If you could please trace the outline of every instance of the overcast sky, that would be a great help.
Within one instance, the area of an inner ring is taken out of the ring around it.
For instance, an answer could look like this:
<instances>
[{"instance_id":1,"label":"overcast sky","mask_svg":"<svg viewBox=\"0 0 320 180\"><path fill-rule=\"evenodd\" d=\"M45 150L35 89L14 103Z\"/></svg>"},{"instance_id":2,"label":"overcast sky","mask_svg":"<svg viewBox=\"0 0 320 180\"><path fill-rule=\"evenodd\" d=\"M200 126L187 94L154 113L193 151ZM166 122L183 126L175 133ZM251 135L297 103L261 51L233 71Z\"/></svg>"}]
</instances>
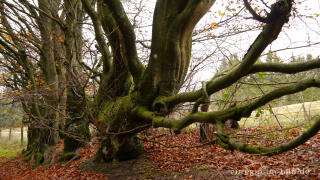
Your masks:
<instances>
[{"instance_id":1,"label":"overcast sky","mask_svg":"<svg viewBox=\"0 0 320 180\"><path fill-rule=\"evenodd\" d=\"M218 23L231 17L227 16L238 12L243 8L243 4L242 0L238 3L231 3L236 1L229 1L217 0L211 9L201 20L195 29L196 32L207 27L208 31L200 33L194 39L201 37L208 37L210 40L194 43L192 52L193 64L201 60L208 55L214 53L207 62L203 64L204 70L195 77L195 81L199 82L210 79L214 74L224 56L229 56L232 54L237 54L241 58L261 31L262 30L258 29L230 37L222 38L209 38L213 36L219 36L226 32L232 32L232 28L244 29L261 25L257 21L250 19L250 14L243 10L241 11L240 16L224 23L218 24L217 29L210 29L210 25L213 23ZM288 24L285 25L277 40L272 43L272 45L267 48L264 53L277 50L302 46L306 46L310 44L320 43L319 33L320 34L319 16L320 12L320 5L319 0L301 0L296 2L295 7L297 10L292 15ZM140 16L136 18L138 26L142 26L143 28L136 29L138 40L146 40L151 39L151 27L152 21L153 11L155 4L155 0L151 0L149 1L145 1L141 4L135 1L130 1L130 3L124 3L127 7L129 12L134 12L137 7L142 6L143 10L140 14ZM310 53L313 57L319 56L319 45L315 45L307 48L290 49L278 51L277 54L284 62L290 59L292 55L297 56L305 56ZM263 12L261 0L253 1L252 7L258 7L258 12ZM270 5L276 1L274 0L264 0ZM226 7L233 9L236 11L226 11ZM135 2L135 6L131 4ZM135 14L131 14L133 18ZM264 7L267 11L269 9ZM265 57L261 57L263 60Z\"/></svg>"}]
</instances>

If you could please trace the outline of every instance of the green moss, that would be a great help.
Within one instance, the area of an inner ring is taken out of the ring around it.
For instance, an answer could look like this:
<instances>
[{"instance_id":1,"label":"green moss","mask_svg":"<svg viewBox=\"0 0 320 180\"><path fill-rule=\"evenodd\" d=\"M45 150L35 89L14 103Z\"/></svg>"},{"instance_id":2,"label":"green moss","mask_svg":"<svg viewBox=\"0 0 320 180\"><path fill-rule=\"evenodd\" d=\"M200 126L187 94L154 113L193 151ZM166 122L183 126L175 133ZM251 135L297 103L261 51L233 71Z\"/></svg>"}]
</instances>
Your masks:
<instances>
[{"instance_id":1,"label":"green moss","mask_svg":"<svg viewBox=\"0 0 320 180\"><path fill-rule=\"evenodd\" d=\"M64 152L66 153L62 153L60 156L59 161L69 161L70 160L77 155L76 153L72 152Z\"/></svg>"},{"instance_id":2,"label":"green moss","mask_svg":"<svg viewBox=\"0 0 320 180\"><path fill-rule=\"evenodd\" d=\"M17 144L16 144L2 143L4 144L0 144L0 157L5 157L11 159L9 158L13 158L19 155L23 148L23 147Z\"/></svg>"},{"instance_id":3,"label":"green moss","mask_svg":"<svg viewBox=\"0 0 320 180\"><path fill-rule=\"evenodd\" d=\"M81 126L79 129L79 133L83 135L90 136L91 136L90 133L90 131L89 126Z\"/></svg>"},{"instance_id":4,"label":"green moss","mask_svg":"<svg viewBox=\"0 0 320 180\"><path fill-rule=\"evenodd\" d=\"M116 156L116 154L118 150L120 145L119 142L118 138L115 136L107 136L100 144L100 146L96 154L95 159L96 162L110 162L114 160Z\"/></svg>"},{"instance_id":5,"label":"green moss","mask_svg":"<svg viewBox=\"0 0 320 180\"><path fill-rule=\"evenodd\" d=\"M110 101L106 103L104 109L102 113L99 113L99 119L103 120L103 122L108 123L110 122L110 120L108 116L108 114L111 112L109 112L112 107L114 103L115 102Z\"/></svg>"},{"instance_id":6,"label":"green moss","mask_svg":"<svg viewBox=\"0 0 320 180\"><path fill-rule=\"evenodd\" d=\"M23 149L25 150L22 150L22 156L25 156L26 157L32 153L32 151L27 149Z\"/></svg>"},{"instance_id":7,"label":"green moss","mask_svg":"<svg viewBox=\"0 0 320 180\"><path fill-rule=\"evenodd\" d=\"M44 159L43 155L39 152L35 153L34 152L33 158L34 162L33 167L34 168L38 167L41 163L42 165L42 163Z\"/></svg>"},{"instance_id":8,"label":"green moss","mask_svg":"<svg viewBox=\"0 0 320 180\"><path fill-rule=\"evenodd\" d=\"M111 101L107 102L105 105L103 112L99 114L99 119L101 119L104 121L102 122L108 123L115 117L120 116L118 115L124 116L128 115L133 107L133 103L131 97L129 96L125 96L117 99L115 102Z\"/></svg>"}]
</instances>

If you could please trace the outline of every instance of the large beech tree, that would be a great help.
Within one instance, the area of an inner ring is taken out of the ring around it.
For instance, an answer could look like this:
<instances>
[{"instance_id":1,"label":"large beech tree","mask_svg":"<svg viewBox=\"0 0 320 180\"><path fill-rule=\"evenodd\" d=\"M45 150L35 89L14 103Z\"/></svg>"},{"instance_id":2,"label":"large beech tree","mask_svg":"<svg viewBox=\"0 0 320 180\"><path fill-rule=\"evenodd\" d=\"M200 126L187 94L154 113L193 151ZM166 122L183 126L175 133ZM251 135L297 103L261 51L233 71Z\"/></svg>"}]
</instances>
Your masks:
<instances>
[{"instance_id":1,"label":"large beech tree","mask_svg":"<svg viewBox=\"0 0 320 180\"><path fill-rule=\"evenodd\" d=\"M289 143L273 148L269 148L250 146L234 140L224 133L222 124L230 118L237 121L244 117L249 117L252 111L277 98L304 90L309 87L319 87L319 79L308 79L293 85L274 90L255 100L245 104L233 106L225 110L209 112L197 112L198 107L210 95L233 84L243 77L253 73L268 72L295 73L319 67L319 59L303 64L255 64L261 54L278 36L284 24L288 22L292 8L293 1L287 0L281 0L272 5L271 10L266 17L262 17L255 12L248 2L244 1L245 6L256 20L265 23L261 32L242 59L240 64L229 72L209 81L198 91L183 93L178 93L186 76L189 65L191 54L192 31L197 23L211 7L215 1L206 0L174 1L157 1L153 16L151 52L147 67L142 66L137 54L134 30L128 18L120 1L116 0L97 1L97 12L87 0L82 0L86 11L90 16L94 24L96 39L105 61L105 69L96 101L97 119L104 122L99 128L105 135L97 154L97 159L102 159L108 161L116 157L120 159L125 155L131 154L134 156L139 149L127 147L136 142L133 135L150 126L170 128L178 132L183 128L195 122L216 124L221 145L227 148L236 149L250 153L265 154L277 153L292 149L312 137L320 128L319 121L299 138ZM126 67L121 70L126 75L132 76L134 89L123 89L125 83L118 82L115 88L124 92L106 99L111 94L106 94L103 87L110 84L109 78L116 71L118 62ZM187 102L195 102L194 112L181 119L174 119L165 117L178 105ZM106 42L103 38L103 33L107 34L113 53L111 55L106 48ZM133 149L132 153L126 151Z\"/></svg>"},{"instance_id":2,"label":"large beech tree","mask_svg":"<svg viewBox=\"0 0 320 180\"><path fill-rule=\"evenodd\" d=\"M307 62L290 64L257 63L258 59L266 48L277 38L283 27L289 20L294 0L280 0L273 4L265 17L260 16L251 6L248 1L244 0L244 6L252 17L259 23L263 23L263 27L260 33L237 65L225 73L214 77L203 85L201 89L191 92L180 93L180 90L187 77L188 69L190 65L192 44L192 34L196 25L214 4L216 0L157 0L154 11L152 29L151 52L146 66L139 58L136 43L136 34L127 14L120 0L101 0L93 1L89 0L47 1L39 1L38 7L21 0L21 7L36 20L31 22L37 27L29 27L30 23L23 24L21 29L28 29L26 33L35 31L33 37L38 37L36 41L32 39L32 46L36 51L25 45L19 46L20 42L0 41L3 48L0 53L11 62L20 64L23 68L22 72L16 73L24 73L28 81L37 76L43 75L45 82L53 92L45 100L46 104L66 112L72 120L81 125L88 119L97 127L101 139L99 149L95 157L95 161L110 161L114 159L125 160L137 157L142 153L142 146L136 134L150 127L164 127L172 129L177 133L183 128L195 122L215 124L220 144L224 147L249 153L266 155L275 154L290 150L298 146L316 134L320 128L320 119L298 138L286 144L269 148L244 144L228 136L224 131L223 124L230 119L237 121L244 117L249 117L254 110L280 97L302 91L310 87L320 87L320 79L308 79L273 90L251 101L231 106L227 109L205 112L198 112L198 108L201 104L206 103L209 96L232 85L248 75L261 72L274 72L291 74L314 69L320 67L320 59L315 59ZM102 69L98 74L98 68L91 68L86 66L82 69L77 68L81 63L83 59L81 55L82 48L81 25L84 21L85 13L89 16L92 24ZM95 74L92 78L100 84L95 98L87 98L84 90L86 85L78 76L84 71L89 71ZM187 102L195 102L191 113L180 119L169 118L168 116L177 106ZM34 75L35 69L29 67L33 53L38 53L40 60L34 63L39 63L41 71L40 75ZM33 114L38 113L36 117L43 117L36 109L49 110L45 107L38 107L37 103L28 103L23 102L26 111L31 108ZM44 119L55 119L60 114L55 111L49 111ZM60 32L63 39L60 43L53 38L52 32ZM66 108L61 98L63 93L67 93ZM7 2L2 0L13 12L17 9ZM59 124L52 121L50 126L56 129ZM35 79L34 81L33 88L37 88ZM63 10L57 9L62 4ZM70 141L78 141L74 137ZM10 33L10 27L5 31ZM61 90L67 88L67 92ZM4 16L9 13L3 12Z\"/></svg>"}]
</instances>

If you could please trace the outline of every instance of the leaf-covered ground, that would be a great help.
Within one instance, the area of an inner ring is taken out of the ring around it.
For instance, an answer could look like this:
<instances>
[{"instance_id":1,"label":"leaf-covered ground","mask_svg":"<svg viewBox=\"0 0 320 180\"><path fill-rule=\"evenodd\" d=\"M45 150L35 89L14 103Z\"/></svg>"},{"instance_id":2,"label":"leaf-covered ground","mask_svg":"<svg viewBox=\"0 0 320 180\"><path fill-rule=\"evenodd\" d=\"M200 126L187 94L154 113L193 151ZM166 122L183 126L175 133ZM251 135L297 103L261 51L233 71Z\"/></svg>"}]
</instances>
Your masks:
<instances>
[{"instance_id":1,"label":"leaf-covered ground","mask_svg":"<svg viewBox=\"0 0 320 180\"><path fill-rule=\"evenodd\" d=\"M49 165L43 165L37 168L32 168L31 164L23 162L21 157L9 160L0 156L0 179L73 179L177 179L320 179L320 133L304 144L293 151L270 157L258 155L249 155L235 151L233 152L224 149L215 144L191 148L190 147L200 145L198 133L195 129L179 135L174 136L168 130L155 130L147 135L142 135L142 139L147 140L144 144L145 150L145 154L136 160L124 162L116 162L112 164L101 164L99 166L87 167L93 165L86 161L93 157L97 147L97 145L81 148L78 153L82 155L80 159L70 162L65 163L59 162ZM238 137L250 144L256 144L269 146L278 144L283 142L287 142L302 133L302 128L294 128L280 131L275 128L245 128L238 132ZM61 151L61 143L56 147L56 151ZM158 144L163 143L165 146Z\"/></svg>"}]
</instances>

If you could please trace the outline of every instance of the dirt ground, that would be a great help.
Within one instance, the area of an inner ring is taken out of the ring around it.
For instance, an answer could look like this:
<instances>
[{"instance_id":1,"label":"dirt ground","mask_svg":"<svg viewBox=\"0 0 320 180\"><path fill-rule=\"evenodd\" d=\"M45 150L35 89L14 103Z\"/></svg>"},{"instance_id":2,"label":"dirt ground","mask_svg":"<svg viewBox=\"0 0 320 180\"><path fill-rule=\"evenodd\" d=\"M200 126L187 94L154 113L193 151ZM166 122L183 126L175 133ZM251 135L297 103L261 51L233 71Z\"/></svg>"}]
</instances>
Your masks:
<instances>
[{"instance_id":1,"label":"dirt ground","mask_svg":"<svg viewBox=\"0 0 320 180\"><path fill-rule=\"evenodd\" d=\"M154 164L144 155L143 155L136 159L122 162L105 163L97 164L91 160L87 161L80 165L80 168L85 171L91 172L102 173L108 174L108 180L135 180L154 179L165 180L178 179L176 180L185 179L189 179L206 180L215 179L219 180L228 179L235 179L230 176L228 178L226 174L219 173L219 171L196 168L190 170L186 172L180 172L182 173L175 172L166 174L160 171L153 171L152 168Z\"/></svg>"}]
</instances>

